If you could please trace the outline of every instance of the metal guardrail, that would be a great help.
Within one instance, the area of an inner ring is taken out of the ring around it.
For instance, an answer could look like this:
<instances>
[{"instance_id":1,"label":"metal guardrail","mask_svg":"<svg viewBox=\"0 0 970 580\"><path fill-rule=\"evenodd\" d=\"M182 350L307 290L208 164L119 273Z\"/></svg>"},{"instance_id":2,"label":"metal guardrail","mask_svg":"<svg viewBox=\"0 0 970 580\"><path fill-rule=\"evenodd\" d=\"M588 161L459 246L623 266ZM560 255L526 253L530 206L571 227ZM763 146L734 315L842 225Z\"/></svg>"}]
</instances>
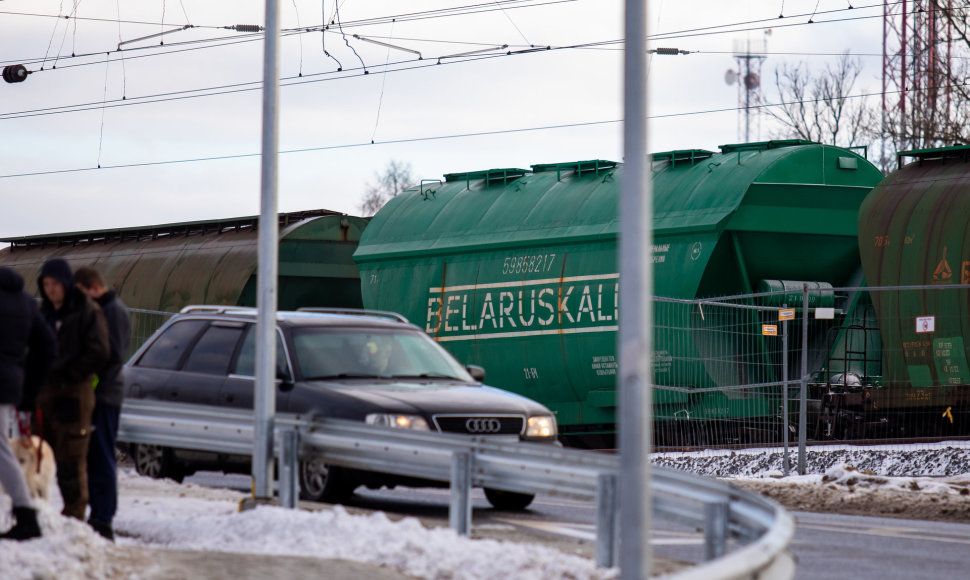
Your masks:
<instances>
[{"instance_id":1,"label":"metal guardrail","mask_svg":"<svg viewBox=\"0 0 970 580\"><path fill-rule=\"evenodd\" d=\"M296 466L299 457L319 457L331 465L451 483L450 524L459 533L468 534L471 520L470 487L484 487L513 492L564 496L597 501L596 564L607 567L615 565L618 545L617 456L534 443L498 442L482 437L387 428L353 421L278 413L276 417L276 454L280 458L281 504L295 506ZM706 562L670 577L681 579L793 578L795 565L787 549L795 531L792 517L772 501L717 481L659 466L651 466L654 511L674 520L704 528ZM253 411L144 400L127 400L123 404L118 439L122 442L247 455L253 450ZM737 539L743 546L726 554L727 538Z\"/></svg>"}]
</instances>

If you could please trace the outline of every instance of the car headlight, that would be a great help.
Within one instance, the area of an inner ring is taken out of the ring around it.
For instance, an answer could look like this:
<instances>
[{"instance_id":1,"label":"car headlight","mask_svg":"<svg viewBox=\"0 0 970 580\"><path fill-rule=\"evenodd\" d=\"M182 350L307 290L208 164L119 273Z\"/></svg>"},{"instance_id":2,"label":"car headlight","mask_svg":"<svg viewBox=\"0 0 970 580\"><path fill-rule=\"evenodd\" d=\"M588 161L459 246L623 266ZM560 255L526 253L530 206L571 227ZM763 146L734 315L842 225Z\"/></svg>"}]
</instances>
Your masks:
<instances>
[{"instance_id":1,"label":"car headlight","mask_svg":"<svg viewBox=\"0 0 970 580\"><path fill-rule=\"evenodd\" d=\"M539 415L529 417L527 423L526 438L555 438L557 435L557 424L555 418L551 415Z\"/></svg>"},{"instance_id":2,"label":"car headlight","mask_svg":"<svg viewBox=\"0 0 970 580\"><path fill-rule=\"evenodd\" d=\"M367 415L365 421L368 424L385 426L395 428L401 428L421 430L430 430L428 423L423 417L414 415L398 414L377 413Z\"/></svg>"}]
</instances>

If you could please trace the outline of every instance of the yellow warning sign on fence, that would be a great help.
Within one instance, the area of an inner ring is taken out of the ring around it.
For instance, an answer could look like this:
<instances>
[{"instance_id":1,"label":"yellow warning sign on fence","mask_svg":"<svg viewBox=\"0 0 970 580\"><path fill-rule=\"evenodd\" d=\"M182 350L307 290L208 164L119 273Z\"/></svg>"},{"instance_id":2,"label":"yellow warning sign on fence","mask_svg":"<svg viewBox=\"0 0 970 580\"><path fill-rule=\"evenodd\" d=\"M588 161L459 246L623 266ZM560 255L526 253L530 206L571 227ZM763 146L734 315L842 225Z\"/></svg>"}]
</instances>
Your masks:
<instances>
[{"instance_id":1,"label":"yellow warning sign on fence","mask_svg":"<svg viewBox=\"0 0 970 580\"><path fill-rule=\"evenodd\" d=\"M782 309L784 310L779 310L778 315L778 320L793 320L795 317L795 309Z\"/></svg>"},{"instance_id":2,"label":"yellow warning sign on fence","mask_svg":"<svg viewBox=\"0 0 970 580\"><path fill-rule=\"evenodd\" d=\"M769 325L765 324L767 325L762 325L762 334L768 336L776 336L778 332L778 328L777 325Z\"/></svg>"}]
</instances>

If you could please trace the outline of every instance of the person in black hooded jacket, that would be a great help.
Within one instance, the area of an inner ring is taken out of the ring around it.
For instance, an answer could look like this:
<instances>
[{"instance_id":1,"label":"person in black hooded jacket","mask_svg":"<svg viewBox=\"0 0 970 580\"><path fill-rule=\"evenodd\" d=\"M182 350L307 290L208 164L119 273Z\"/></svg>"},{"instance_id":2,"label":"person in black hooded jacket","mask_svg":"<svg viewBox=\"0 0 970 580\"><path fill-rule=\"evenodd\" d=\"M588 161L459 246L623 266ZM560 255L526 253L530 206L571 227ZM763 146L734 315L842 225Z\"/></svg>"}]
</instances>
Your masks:
<instances>
[{"instance_id":1,"label":"person in black hooded jacket","mask_svg":"<svg viewBox=\"0 0 970 580\"><path fill-rule=\"evenodd\" d=\"M96 376L110 359L110 345L106 320L100 307L76 288L69 264L63 259L55 258L47 261L42 268L38 283L42 302L41 311L48 325L54 330L57 337L59 352L48 381L38 397L39 421L44 438L51 444L55 456L57 479L64 502L63 514L83 521L88 503L87 457L95 398Z\"/></svg>"},{"instance_id":2,"label":"person in black hooded jacket","mask_svg":"<svg viewBox=\"0 0 970 580\"><path fill-rule=\"evenodd\" d=\"M24 475L12 451L8 435L11 416L15 407L32 407L36 392L44 381L56 354L56 344L54 336L43 320L32 298L23 291L23 278L10 268L0 266L0 359L0 483L11 498L15 525L8 531L0 535L0 539L27 540L41 535L35 510L32 506Z\"/></svg>"}]
</instances>

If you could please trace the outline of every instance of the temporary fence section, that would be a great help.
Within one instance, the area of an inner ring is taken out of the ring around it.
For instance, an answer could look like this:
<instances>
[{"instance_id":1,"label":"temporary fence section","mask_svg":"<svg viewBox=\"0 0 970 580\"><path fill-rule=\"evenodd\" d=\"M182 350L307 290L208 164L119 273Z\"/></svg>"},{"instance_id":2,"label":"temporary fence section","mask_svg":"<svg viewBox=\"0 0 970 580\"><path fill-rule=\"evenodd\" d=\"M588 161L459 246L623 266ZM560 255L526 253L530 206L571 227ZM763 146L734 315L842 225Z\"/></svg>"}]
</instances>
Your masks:
<instances>
[{"instance_id":1,"label":"temporary fence section","mask_svg":"<svg viewBox=\"0 0 970 580\"><path fill-rule=\"evenodd\" d=\"M654 379L655 440L658 450L750 447L833 441L907 443L970 438L970 287L963 285L834 288L821 282L762 281L765 292L694 300L655 298ZM133 351L173 313L132 309Z\"/></svg>"},{"instance_id":2,"label":"temporary fence section","mask_svg":"<svg viewBox=\"0 0 970 580\"><path fill-rule=\"evenodd\" d=\"M175 313L134 308L129 308L129 314L131 326L131 343L129 346L129 352L133 353L159 328Z\"/></svg>"},{"instance_id":3,"label":"temporary fence section","mask_svg":"<svg viewBox=\"0 0 970 580\"><path fill-rule=\"evenodd\" d=\"M822 283L772 281L763 284L770 292L697 300L656 299L655 312L655 410L658 447L672 449L783 444L787 441L886 441L907 442L967 438L970 433L970 345L964 341L970 326L970 288L964 285L834 288Z\"/></svg>"}]
</instances>

